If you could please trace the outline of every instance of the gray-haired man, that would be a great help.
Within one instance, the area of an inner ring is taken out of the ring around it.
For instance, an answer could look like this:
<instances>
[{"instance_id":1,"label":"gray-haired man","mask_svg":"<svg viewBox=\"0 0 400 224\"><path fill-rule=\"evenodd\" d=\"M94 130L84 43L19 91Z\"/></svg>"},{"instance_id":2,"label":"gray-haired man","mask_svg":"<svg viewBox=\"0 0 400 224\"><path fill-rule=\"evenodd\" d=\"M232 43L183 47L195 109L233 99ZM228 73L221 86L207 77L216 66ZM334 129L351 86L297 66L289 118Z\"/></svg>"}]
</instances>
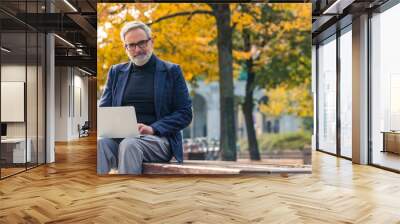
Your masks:
<instances>
[{"instance_id":1,"label":"gray-haired man","mask_svg":"<svg viewBox=\"0 0 400 224\"><path fill-rule=\"evenodd\" d=\"M135 138L117 139L102 138L98 140L97 172L101 174L114 173L117 169L119 174L140 174L142 170L142 162L168 162L174 156L178 162L183 162L182 137L180 131L189 125L192 119L191 99L181 70L179 66L159 59L153 53L153 41L150 28L141 22L129 22L121 29L121 38L124 44L126 52L130 59L130 63L124 63L112 66L109 72L105 89L101 98L99 106L135 106L140 136Z\"/></svg>"}]
</instances>

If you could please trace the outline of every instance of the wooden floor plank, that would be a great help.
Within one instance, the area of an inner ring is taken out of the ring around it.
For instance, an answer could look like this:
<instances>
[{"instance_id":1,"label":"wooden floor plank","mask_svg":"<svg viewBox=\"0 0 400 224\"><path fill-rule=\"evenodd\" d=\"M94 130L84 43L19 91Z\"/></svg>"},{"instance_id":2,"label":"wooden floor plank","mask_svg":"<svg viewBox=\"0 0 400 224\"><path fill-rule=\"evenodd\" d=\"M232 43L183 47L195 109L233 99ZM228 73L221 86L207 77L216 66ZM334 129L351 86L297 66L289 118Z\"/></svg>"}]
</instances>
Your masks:
<instances>
[{"instance_id":1,"label":"wooden floor plank","mask_svg":"<svg viewBox=\"0 0 400 224\"><path fill-rule=\"evenodd\" d=\"M400 223L400 175L369 166L354 165L349 161L318 152L313 152L313 174L294 174L288 177L243 175L239 176L188 176L184 177L174 176L97 176L96 171L96 140L92 137L65 144L56 144L56 163L42 166L0 181L0 223L173 223L383 223Z\"/></svg>"}]
</instances>

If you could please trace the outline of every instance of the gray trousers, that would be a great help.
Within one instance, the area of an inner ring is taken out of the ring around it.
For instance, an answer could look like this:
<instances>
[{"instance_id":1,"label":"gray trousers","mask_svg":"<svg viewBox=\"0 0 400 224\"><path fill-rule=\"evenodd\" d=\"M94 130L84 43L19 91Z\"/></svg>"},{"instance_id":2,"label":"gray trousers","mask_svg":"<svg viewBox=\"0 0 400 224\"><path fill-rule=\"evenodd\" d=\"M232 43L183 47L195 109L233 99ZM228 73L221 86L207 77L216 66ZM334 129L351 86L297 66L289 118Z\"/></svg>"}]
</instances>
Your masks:
<instances>
[{"instance_id":1,"label":"gray trousers","mask_svg":"<svg viewBox=\"0 0 400 224\"><path fill-rule=\"evenodd\" d=\"M107 174L112 169L118 169L119 174L142 174L142 162L166 162L171 161L172 155L168 141L165 137L160 137L152 135L139 135L138 137L121 139L103 138L98 139L97 146L97 174Z\"/></svg>"}]
</instances>

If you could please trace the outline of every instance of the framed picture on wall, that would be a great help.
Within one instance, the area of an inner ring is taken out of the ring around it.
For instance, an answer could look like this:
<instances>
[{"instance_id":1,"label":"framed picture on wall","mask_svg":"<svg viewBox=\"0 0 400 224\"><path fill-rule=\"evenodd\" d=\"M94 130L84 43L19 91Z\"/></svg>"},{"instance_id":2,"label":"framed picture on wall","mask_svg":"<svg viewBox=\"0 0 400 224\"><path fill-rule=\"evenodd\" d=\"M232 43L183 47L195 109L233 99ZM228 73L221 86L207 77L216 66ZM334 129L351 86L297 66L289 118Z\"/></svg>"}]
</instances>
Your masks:
<instances>
[{"instance_id":1,"label":"framed picture on wall","mask_svg":"<svg viewBox=\"0 0 400 224\"><path fill-rule=\"evenodd\" d=\"M20 82L17 81L13 82L1 82L1 122L24 122L24 112L25 90L25 82Z\"/></svg>"}]
</instances>

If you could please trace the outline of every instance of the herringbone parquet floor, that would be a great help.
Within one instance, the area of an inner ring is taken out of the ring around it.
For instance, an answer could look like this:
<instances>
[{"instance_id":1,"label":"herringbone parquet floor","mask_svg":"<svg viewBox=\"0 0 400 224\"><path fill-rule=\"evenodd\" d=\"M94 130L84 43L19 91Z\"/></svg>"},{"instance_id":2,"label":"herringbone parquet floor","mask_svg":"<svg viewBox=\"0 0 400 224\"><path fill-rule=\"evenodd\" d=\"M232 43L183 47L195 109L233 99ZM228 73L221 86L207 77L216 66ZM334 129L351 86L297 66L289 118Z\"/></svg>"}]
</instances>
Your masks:
<instances>
[{"instance_id":1,"label":"herringbone parquet floor","mask_svg":"<svg viewBox=\"0 0 400 224\"><path fill-rule=\"evenodd\" d=\"M265 176L215 177L211 176L169 177L152 176L142 177L122 176L100 177L96 175L96 143L94 138L84 138L86 139L68 144L57 144L56 163L38 168L0 181L0 223L158 223L308 223L368 223L375 224L400 223L400 175L368 166L352 165L350 161L336 158L316 151L313 156L313 174L282 176Z\"/></svg>"}]
</instances>

